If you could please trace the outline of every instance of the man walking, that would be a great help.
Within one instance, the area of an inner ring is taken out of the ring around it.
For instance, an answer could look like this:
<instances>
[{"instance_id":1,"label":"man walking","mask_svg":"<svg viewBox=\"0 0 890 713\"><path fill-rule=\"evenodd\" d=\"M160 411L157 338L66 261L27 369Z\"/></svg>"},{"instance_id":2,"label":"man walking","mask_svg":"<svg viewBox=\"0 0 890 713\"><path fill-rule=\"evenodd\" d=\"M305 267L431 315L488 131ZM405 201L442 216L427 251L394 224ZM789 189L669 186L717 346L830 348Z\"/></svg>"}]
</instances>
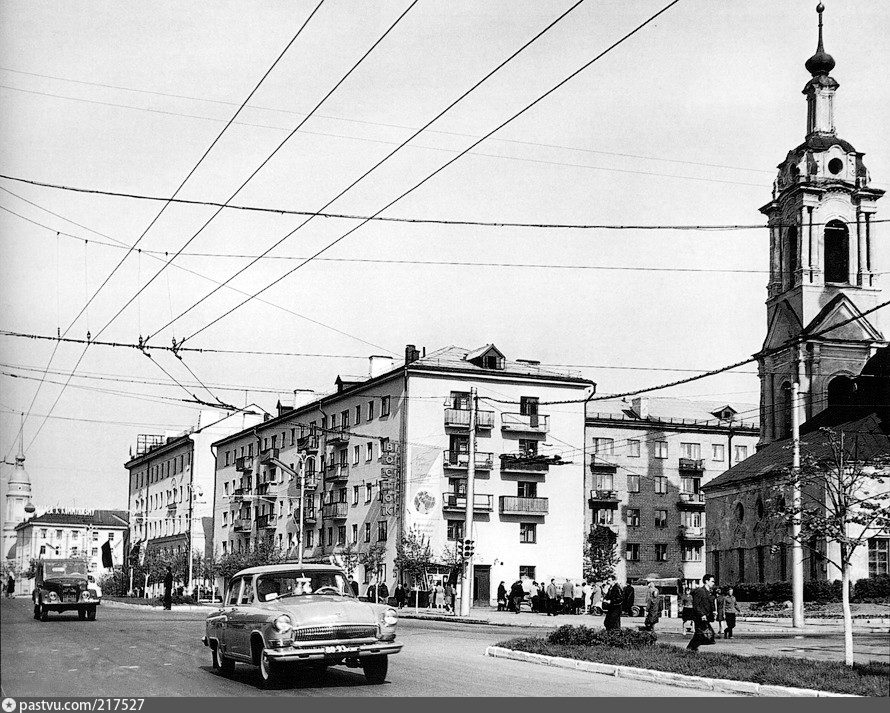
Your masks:
<instances>
[{"instance_id":1,"label":"man walking","mask_svg":"<svg viewBox=\"0 0 890 713\"><path fill-rule=\"evenodd\" d=\"M562 584L562 594L564 603L565 613L570 614L574 614L574 584L568 579Z\"/></svg>"},{"instance_id":2,"label":"man walking","mask_svg":"<svg viewBox=\"0 0 890 713\"><path fill-rule=\"evenodd\" d=\"M172 598L173 576L171 567L169 565L166 569L166 573L164 579L164 610L172 610Z\"/></svg>"},{"instance_id":3,"label":"man walking","mask_svg":"<svg viewBox=\"0 0 890 713\"><path fill-rule=\"evenodd\" d=\"M714 633L710 623L715 618L715 605L713 592L714 584L713 575L707 574L702 578L702 585L692 593L692 599L694 634L686 648L695 651L702 645L713 645L715 641Z\"/></svg>"},{"instance_id":4,"label":"man walking","mask_svg":"<svg viewBox=\"0 0 890 713\"><path fill-rule=\"evenodd\" d=\"M645 618L643 630L653 631L661 616L661 602L658 590L654 582L649 581L647 591L645 606Z\"/></svg>"},{"instance_id":5,"label":"man walking","mask_svg":"<svg viewBox=\"0 0 890 713\"><path fill-rule=\"evenodd\" d=\"M608 630L617 630L621 628L621 616L623 604L622 589L617 583L617 579L614 575L610 575L605 582L606 591L603 597L602 606L605 612L604 624L604 628Z\"/></svg>"},{"instance_id":6,"label":"man walking","mask_svg":"<svg viewBox=\"0 0 890 713\"><path fill-rule=\"evenodd\" d=\"M551 578L550 583L546 588L547 606L547 616L554 616L558 615L558 590L555 584L555 578Z\"/></svg>"}]
</instances>

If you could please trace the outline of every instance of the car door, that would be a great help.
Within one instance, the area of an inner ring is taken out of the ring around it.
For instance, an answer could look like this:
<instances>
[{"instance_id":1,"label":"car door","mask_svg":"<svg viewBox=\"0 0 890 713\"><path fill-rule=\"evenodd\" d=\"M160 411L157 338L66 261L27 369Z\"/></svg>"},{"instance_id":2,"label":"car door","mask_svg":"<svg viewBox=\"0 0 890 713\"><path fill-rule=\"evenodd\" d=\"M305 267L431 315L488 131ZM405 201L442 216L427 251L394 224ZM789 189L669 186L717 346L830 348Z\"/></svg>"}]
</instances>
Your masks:
<instances>
[{"instance_id":1,"label":"car door","mask_svg":"<svg viewBox=\"0 0 890 713\"><path fill-rule=\"evenodd\" d=\"M219 644L227 654L230 650L230 632L229 621L233 616L236 611L242 585L242 578L235 578L231 582L225 594L221 609L217 617L214 617L211 625L213 630L211 636L215 635Z\"/></svg>"},{"instance_id":2,"label":"car door","mask_svg":"<svg viewBox=\"0 0 890 713\"><path fill-rule=\"evenodd\" d=\"M253 605L254 585L254 576L245 576L236 603L227 616L226 627L227 644L229 652L243 656L250 657L250 635L251 631L250 620Z\"/></svg>"}]
</instances>

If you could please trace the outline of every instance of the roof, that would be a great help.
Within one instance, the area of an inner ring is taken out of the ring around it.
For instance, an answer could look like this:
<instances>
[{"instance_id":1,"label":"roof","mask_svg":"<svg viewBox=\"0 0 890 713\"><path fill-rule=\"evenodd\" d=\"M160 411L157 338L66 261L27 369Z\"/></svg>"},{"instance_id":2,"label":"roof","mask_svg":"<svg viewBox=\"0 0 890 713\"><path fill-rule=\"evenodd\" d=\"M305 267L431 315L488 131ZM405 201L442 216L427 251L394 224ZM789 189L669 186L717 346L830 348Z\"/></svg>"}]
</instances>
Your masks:
<instances>
[{"instance_id":1,"label":"roof","mask_svg":"<svg viewBox=\"0 0 890 713\"><path fill-rule=\"evenodd\" d=\"M504 369L486 369L468 360L482 355L492 349L502 354L492 343L473 349L452 345L436 350L410 363L408 369L429 369L457 370L483 374L503 374L536 377L551 380L571 381L587 385L594 384L591 380L582 378L579 372L549 368L527 361L504 358Z\"/></svg>"},{"instance_id":2,"label":"roof","mask_svg":"<svg viewBox=\"0 0 890 713\"><path fill-rule=\"evenodd\" d=\"M726 427L726 421L718 419L714 414L729 408L735 411L739 417L733 421L735 426L759 429L759 406L755 404L720 401L703 401L671 397L644 397L648 414L647 419L641 419L633 407L633 401L623 398L609 399L588 402L587 418L603 418L627 421L676 423L705 425Z\"/></svg>"},{"instance_id":3,"label":"roof","mask_svg":"<svg viewBox=\"0 0 890 713\"><path fill-rule=\"evenodd\" d=\"M258 566L247 568L238 572L232 576L250 575L291 570L297 568L330 571L344 571L342 567L328 564L315 564L305 563L301 565L296 562L283 562L278 564Z\"/></svg>"},{"instance_id":4,"label":"roof","mask_svg":"<svg viewBox=\"0 0 890 713\"><path fill-rule=\"evenodd\" d=\"M121 510L97 510L90 513L72 513L60 510L56 510L33 516L18 525L16 529L24 528L33 525L59 525L105 527L127 528L129 524L127 511Z\"/></svg>"}]
</instances>

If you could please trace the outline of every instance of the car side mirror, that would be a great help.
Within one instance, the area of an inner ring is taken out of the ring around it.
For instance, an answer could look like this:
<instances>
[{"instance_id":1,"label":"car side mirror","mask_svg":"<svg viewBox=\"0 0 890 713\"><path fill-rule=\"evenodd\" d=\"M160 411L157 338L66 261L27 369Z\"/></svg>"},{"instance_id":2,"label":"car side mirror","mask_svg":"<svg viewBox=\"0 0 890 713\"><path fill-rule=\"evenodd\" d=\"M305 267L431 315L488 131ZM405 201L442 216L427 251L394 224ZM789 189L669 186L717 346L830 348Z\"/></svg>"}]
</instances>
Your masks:
<instances>
[{"instance_id":1,"label":"car side mirror","mask_svg":"<svg viewBox=\"0 0 890 713\"><path fill-rule=\"evenodd\" d=\"M265 601L268 602L276 600L279 596L279 594L274 592L270 592L272 593L268 593L265 597Z\"/></svg>"}]
</instances>

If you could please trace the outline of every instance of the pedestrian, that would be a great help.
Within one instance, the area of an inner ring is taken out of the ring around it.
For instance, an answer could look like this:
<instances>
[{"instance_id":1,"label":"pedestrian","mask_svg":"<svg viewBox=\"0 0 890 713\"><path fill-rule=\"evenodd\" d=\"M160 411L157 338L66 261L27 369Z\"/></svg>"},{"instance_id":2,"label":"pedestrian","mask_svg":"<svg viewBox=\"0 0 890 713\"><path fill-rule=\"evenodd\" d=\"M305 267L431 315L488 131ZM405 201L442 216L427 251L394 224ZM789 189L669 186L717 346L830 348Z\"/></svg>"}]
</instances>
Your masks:
<instances>
[{"instance_id":1,"label":"pedestrian","mask_svg":"<svg viewBox=\"0 0 890 713\"><path fill-rule=\"evenodd\" d=\"M548 616L554 616L558 615L558 591L555 582L555 578L551 578L550 583L546 588L547 606L547 612Z\"/></svg>"},{"instance_id":2,"label":"pedestrian","mask_svg":"<svg viewBox=\"0 0 890 713\"><path fill-rule=\"evenodd\" d=\"M585 580L582 586L583 607L583 611L585 614L589 614L591 609L592 601L592 595L593 593L592 588L589 582Z\"/></svg>"},{"instance_id":3,"label":"pedestrian","mask_svg":"<svg viewBox=\"0 0 890 713\"><path fill-rule=\"evenodd\" d=\"M645 606L646 613L643 630L654 631L654 628L660 619L661 613L661 604L659 591L654 583L650 581L647 585L647 590Z\"/></svg>"},{"instance_id":4,"label":"pedestrian","mask_svg":"<svg viewBox=\"0 0 890 713\"><path fill-rule=\"evenodd\" d=\"M385 582L381 582L378 586L378 601L384 604L388 605L389 597L389 591L387 586Z\"/></svg>"},{"instance_id":5,"label":"pedestrian","mask_svg":"<svg viewBox=\"0 0 890 713\"><path fill-rule=\"evenodd\" d=\"M173 576L171 567L169 565L166 569L166 573L164 579L164 610L172 610L172 598Z\"/></svg>"},{"instance_id":6,"label":"pedestrian","mask_svg":"<svg viewBox=\"0 0 890 713\"><path fill-rule=\"evenodd\" d=\"M580 582L576 582L573 587L574 605L574 613L579 614L584 613L585 609L584 607L585 603L584 593Z\"/></svg>"},{"instance_id":7,"label":"pedestrian","mask_svg":"<svg viewBox=\"0 0 890 713\"><path fill-rule=\"evenodd\" d=\"M592 586L591 601L591 614L601 614L603 610L602 605L602 601L604 593L603 584L597 584L596 586Z\"/></svg>"},{"instance_id":8,"label":"pedestrian","mask_svg":"<svg viewBox=\"0 0 890 713\"><path fill-rule=\"evenodd\" d=\"M722 588L715 588L716 595L715 604L716 622L718 626L717 634L723 634L723 622L725 618L725 594Z\"/></svg>"},{"instance_id":9,"label":"pedestrian","mask_svg":"<svg viewBox=\"0 0 890 713\"><path fill-rule=\"evenodd\" d=\"M547 613L548 601L545 584L543 581L538 584L538 613Z\"/></svg>"},{"instance_id":10,"label":"pedestrian","mask_svg":"<svg viewBox=\"0 0 890 713\"><path fill-rule=\"evenodd\" d=\"M574 584L568 579L563 583L561 592L564 604L564 610L566 614L574 614Z\"/></svg>"},{"instance_id":11,"label":"pedestrian","mask_svg":"<svg viewBox=\"0 0 890 713\"><path fill-rule=\"evenodd\" d=\"M712 593L714 582L713 575L707 574L702 579L702 585L695 590L692 595L693 609L694 634L686 648L695 651L702 645L714 645L715 637L711 622L715 617L714 597Z\"/></svg>"},{"instance_id":12,"label":"pedestrian","mask_svg":"<svg viewBox=\"0 0 890 713\"><path fill-rule=\"evenodd\" d=\"M739 612L738 604L734 595L732 586L726 588L726 593L724 597L724 614L726 623L726 627L724 633L724 638L729 639L733 638L733 630L736 624L736 618Z\"/></svg>"},{"instance_id":13,"label":"pedestrian","mask_svg":"<svg viewBox=\"0 0 890 713\"><path fill-rule=\"evenodd\" d=\"M519 614L521 610L521 605L525 595L521 580L517 580L511 587L510 595L512 610L517 614Z\"/></svg>"},{"instance_id":14,"label":"pedestrian","mask_svg":"<svg viewBox=\"0 0 890 713\"><path fill-rule=\"evenodd\" d=\"M457 615L456 609L457 587L457 581L456 577L453 579L449 579L450 592L447 596L452 611Z\"/></svg>"},{"instance_id":15,"label":"pedestrian","mask_svg":"<svg viewBox=\"0 0 890 713\"><path fill-rule=\"evenodd\" d=\"M450 612L453 611L451 605L453 588L449 580L445 584L443 589L444 607L446 612Z\"/></svg>"},{"instance_id":16,"label":"pedestrian","mask_svg":"<svg viewBox=\"0 0 890 713\"><path fill-rule=\"evenodd\" d=\"M684 635L692 633L694 622L694 615L692 595L690 587L686 586L683 591L680 602L681 610L681 618L683 625Z\"/></svg>"},{"instance_id":17,"label":"pedestrian","mask_svg":"<svg viewBox=\"0 0 890 713\"><path fill-rule=\"evenodd\" d=\"M435 585L436 601L436 609L445 609L445 591L443 586L441 580L438 580Z\"/></svg>"},{"instance_id":18,"label":"pedestrian","mask_svg":"<svg viewBox=\"0 0 890 713\"><path fill-rule=\"evenodd\" d=\"M621 628L621 616L623 604L623 597L622 588L617 584L617 580L614 575L610 575L606 580L605 585L606 590L602 601L602 605L605 612L604 624L604 628L608 630L616 630Z\"/></svg>"},{"instance_id":19,"label":"pedestrian","mask_svg":"<svg viewBox=\"0 0 890 713\"><path fill-rule=\"evenodd\" d=\"M622 601L624 613L628 616L633 616L633 610L635 598L635 591L632 585L628 581L623 590L623 601Z\"/></svg>"},{"instance_id":20,"label":"pedestrian","mask_svg":"<svg viewBox=\"0 0 890 713\"><path fill-rule=\"evenodd\" d=\"M395 588L394 594L396 601L397 608L401 609L405 606L406 598L406 592L403 585L400 581Z\"/></svg>"},{"instance_id":21,"label":"pedestrian","mask_svg":"<svg viewBox=\"0 0 890 713\"><path fill-rule=\"evenodd\" d=\"M9 598L13 596L15 589L15 580L14 576L10 571L6 584L6 597Z\"/></svg>"},{"instance_id":22,"label":"pedestrian","mask_svg":"<svg viewBox=\"0 0 890 713\"><path fill-rule=\"evenodd\" d=\"M437 608L437 590L438 582L434 582L434 583L431 589L430 596L430 608L435 609Z\"/></svg>"},{"instance_id":23,"label":"pedestrian","mask_svg":"<svg viewBox=\"0 0 890 713\"><path fill-rule=\"evenodd\" d=\"M539 602L540 604L540 589L537 581L532 581L530 601L531 607L531 611L536 612L540 611Z\"/></svg>"},{"instance_id":24,"label":"pedestrian","mask_svg":"<svg viewBox=\"0 0 890 713\"><path fill-rule=\"evenodd\" d=\"M498 586L497 593L497 604L498 606L497 611L505 611L507 608L507 591L505 587L505 582L502 580Z\"/></svg>"}]
</instances>

